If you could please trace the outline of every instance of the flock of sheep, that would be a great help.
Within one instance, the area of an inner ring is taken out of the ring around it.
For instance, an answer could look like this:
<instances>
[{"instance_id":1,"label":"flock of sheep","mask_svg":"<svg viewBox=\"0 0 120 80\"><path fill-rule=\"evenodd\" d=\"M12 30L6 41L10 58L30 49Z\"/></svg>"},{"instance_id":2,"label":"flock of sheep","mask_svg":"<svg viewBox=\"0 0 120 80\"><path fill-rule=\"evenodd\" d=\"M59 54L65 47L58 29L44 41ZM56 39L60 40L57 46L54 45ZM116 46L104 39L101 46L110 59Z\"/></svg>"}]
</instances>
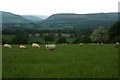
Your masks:
<instances>
[{"instance_id":1,"label":"flock of sheep","mask_svg":"<svg viewBox=\"0 0 120 80\"><path fill-rule=\"evenodd\" d=\"M48 50L53 50L57 47L53 44L50 44L45 46ZM33 43L32 46L34 48L40 48L40 47L37 43ZM9 44L4 44L4 48L11 48L13 47ZM26 49L28 48L24 45L20 45L20 47L18 48L22 49ZM98 44L100 43L91 43L91 45ZM119 42L116 42L116 44L119 44ZM83 45L83 43L78 44L81 45ZM102 42L101 44L103 44Z\"/></svg>"},{"instance_id":2,"label":"flock of sheep","mask_svg":"<svg viewBox=\"0 0 120 80\"><path fill-rule=\"evenodd\" d=\"M57 47L53 44L48 45L44 46L49 50L53 50ZM37 43L33 43L32 46L34 48L40 48L40 47ZM4 48L11 48L13 47L9 44L4 44ZM18 48L22 49L26 49L28 48L24 45L20 45L20 47Z\"/></svg>"}]
</instances>

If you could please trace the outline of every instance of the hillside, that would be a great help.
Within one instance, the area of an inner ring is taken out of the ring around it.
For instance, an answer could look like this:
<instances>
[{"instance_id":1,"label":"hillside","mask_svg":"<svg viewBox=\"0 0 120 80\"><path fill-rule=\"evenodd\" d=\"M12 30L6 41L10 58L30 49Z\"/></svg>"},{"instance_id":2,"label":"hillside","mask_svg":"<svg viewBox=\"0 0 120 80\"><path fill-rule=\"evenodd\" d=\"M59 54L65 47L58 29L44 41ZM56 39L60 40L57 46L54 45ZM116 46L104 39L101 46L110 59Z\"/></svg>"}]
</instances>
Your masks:
<instances>
[{"instance_id":1,"label":"hillside","mask_svg":"<svg viewBox=\"0 0 120 80\"><path fill-rule=\"evenodd\" d=\"M4 24L17 24L25 23L29 23L33 22L19 15L13 14L14 13L0 11L2 14L2 16L1 15L0 17L2 17L2 22ZM0 20L0 22L1 22L1 21Z\"/></svg>"},{"instance_id":2,"label":"hillside","mask_svg":"<svg viewBox=\"0 0 120 80\"><path fill-rule=\"evenodd\" d=\"M98 28L96 27L102 26L106 28L109 28L112 24L118 20L118 13L102 13L86 14L80 14L66 13L62 13L60 14L54 14L49 17L46 19L42 21L41 22L41 23L50 24L50 26L48 27L53 28L75 28L73 29L78 28L90 28L94 29L92 28Z\"/></svg>"},{"instance_id":3,"label":"hillside","mask_svg":"<svg viewBox=\"0 0 120 80\"><path fill-rule=\"evenodd\" d=\"M97 21L116 21L118 17L118 13L101 13L87 14L79 14L65 13L66 14L63 13L61 14L54 14L49 17L45 20L41 21L44 23L62 23L77 22L82 22Z\"/></svg>"},{"instance_id":4,"label":"hillside","mask_svg":"<svg viewBox=\"0 0 120 80\"><path fill-rule=\"evenodd\" d=\"M23 17L27 19L32 21L33 22L40 22L42 19L40 17L29 15L22 15Z\"/></svg>"}]
</instances>

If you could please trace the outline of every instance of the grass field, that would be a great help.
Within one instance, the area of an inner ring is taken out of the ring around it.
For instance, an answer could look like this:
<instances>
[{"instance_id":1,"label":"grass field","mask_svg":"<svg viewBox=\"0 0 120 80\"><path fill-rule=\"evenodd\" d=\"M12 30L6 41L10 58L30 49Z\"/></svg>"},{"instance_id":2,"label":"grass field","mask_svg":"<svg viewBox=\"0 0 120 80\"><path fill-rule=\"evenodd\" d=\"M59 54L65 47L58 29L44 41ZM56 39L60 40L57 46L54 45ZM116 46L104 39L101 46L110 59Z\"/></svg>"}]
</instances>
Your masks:
<instances>
[{"instance_id":1,"label":"grass field","mask_svg":"<svg viewBox=\"0 0 120 80\"><path fill-rule=\"evenodd\" d=\"M28 38L28 43L36 42L45 43L44 39L41 37L35 37L33 36ZM12 39L16 36L14 35L4 35L1 37L5 40L12 41ZM71 43L77 38L73 37L66 37L66 40L70 43ZM55 40L48 43L54 43L61 37L55 37Z\"/></svg>"},{"instance_id":2,"label":"grass field","mask_svg":"<svg viewBox=\"0 0 120 80\"><path fill-rule=\"evenodd\" d=\"M2 53L3 63L2 67L3 69L3 75L2 73L3 78L117 78L118 68L118 55L117 57L118 48L116 48L114 44L93 45L85 44L86 45L70 44L66 44L68 45L62 44L58 44L56 49L52 51L47 50L45 47L45 45L41 45L41 48L32 48L31 45L25 45L29 48L27 49L19 49L19 45L12 45L12 47L11 49L7 48L3 48L3 55Z\"/></svg>"}]
</instances>

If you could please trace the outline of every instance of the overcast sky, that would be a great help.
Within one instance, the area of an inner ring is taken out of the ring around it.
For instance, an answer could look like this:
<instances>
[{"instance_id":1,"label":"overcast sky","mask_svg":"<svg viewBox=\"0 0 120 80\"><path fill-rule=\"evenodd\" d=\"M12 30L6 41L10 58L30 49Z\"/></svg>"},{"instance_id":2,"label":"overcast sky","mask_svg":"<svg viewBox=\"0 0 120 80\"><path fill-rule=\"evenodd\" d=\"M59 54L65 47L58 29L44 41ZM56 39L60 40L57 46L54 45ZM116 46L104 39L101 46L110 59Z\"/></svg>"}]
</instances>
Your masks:
<instances>
[{"instance_id":1,"label":"overcast sky","mask_svg":"<svg viewBox=\"0 0 120 80\"><path fill-rule=\"evenodd\" d=\"M91 13L108 12L118 12L118 4L119 0L0 0L0 11L4 11L11 12L16 14L25 15L48 15L48 16L53 14L60 13L76 13L80 14Z\"/></svg>"}]
</instances>

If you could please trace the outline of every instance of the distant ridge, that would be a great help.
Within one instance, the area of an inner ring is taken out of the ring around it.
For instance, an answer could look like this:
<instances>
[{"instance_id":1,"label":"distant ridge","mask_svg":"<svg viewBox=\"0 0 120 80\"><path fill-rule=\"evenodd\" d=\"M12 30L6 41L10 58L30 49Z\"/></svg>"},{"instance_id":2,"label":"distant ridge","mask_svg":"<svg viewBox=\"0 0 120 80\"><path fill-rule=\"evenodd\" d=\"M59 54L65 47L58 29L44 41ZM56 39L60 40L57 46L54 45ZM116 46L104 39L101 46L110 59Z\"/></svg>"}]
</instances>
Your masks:
<instances>
[{"instance_id":1,"label":"distant ridge","mask_svg":"<svg viewBox=\"0 0 120 80\"><path fill-rule=\"evenodd\" d=\"M29 23L33 22L19 15L14 14L10 12L8 12L0 11L1 14L2 12L2 16L0 16L2 19L2 23L5 24L17 24L20 23L18 24ZM0 20L0 22L1 22L1 21Z\"/></svg>"},{"instance_id":2,"label":"distant ridge","mask_svg":"<svg viewBox=\"0 0 120 80\"><path fill-rule=\"evenodd\" d=\"M46 19L42 19L36 16L26 15L22 16L24 15L18 15L8 12L3 12L2 10L2 16L1 15L0 17L2 17L3 26L3 29L7 28L11 29L15 28L16 29L32 29L43 30L41 29L45 30L50 29L50 30L65 29L89 29L87 28L92 29L94 29L100 26L102 26L106 28L108 28L114 23L117 21L118 21L118 14L117 12L107 13L100 13L86 14L82 14L68 13L64 13L54 14L50 16ZM10 24L12 25L9 25Z\"/></svg>"},{"instance_id":3,"label":"distant ridge","mask_svg":"<svg viewBox=\"0 0 120 80\"><path fill-rule=\"evenodd\" d=\"M54 14L50 16L45 20L41 21L47 23L59 23L74 22L81 22L96 21L117 21L118 15L118 13L116 12L112 13L95 13L91 14L93 13L87 14L82 14L68 13L62 13Z\"/></svg>"}]
</instances>

